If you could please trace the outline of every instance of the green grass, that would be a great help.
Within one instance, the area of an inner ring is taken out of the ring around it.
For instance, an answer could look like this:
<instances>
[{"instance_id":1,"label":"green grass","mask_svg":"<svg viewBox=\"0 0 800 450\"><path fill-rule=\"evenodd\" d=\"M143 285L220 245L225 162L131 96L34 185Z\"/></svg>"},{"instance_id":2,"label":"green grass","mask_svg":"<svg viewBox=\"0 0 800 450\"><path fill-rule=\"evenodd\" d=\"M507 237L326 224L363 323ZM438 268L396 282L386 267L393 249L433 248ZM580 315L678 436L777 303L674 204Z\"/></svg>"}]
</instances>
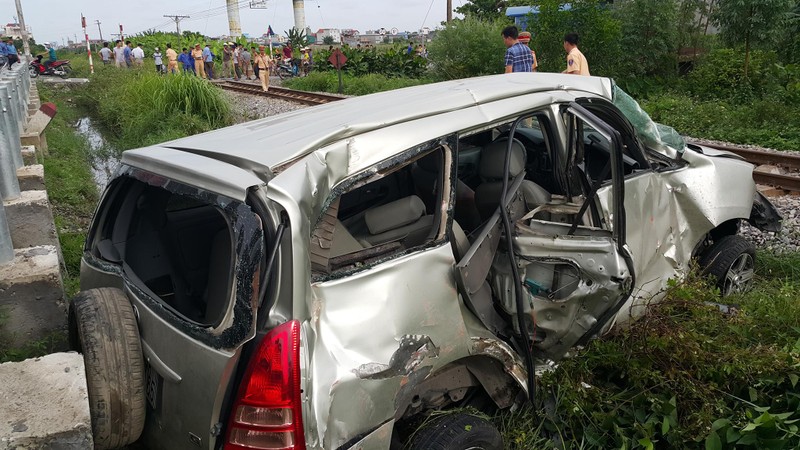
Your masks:
<instances>
[{"instance_id":1,"label":"green grass","mask_svg":"<svg viewBox=\"0 0 800 450\"><path fill-rule=\"evenodd\" d=\"M718 301L717 292L696 276L671 287L667 299L630 327L593 341L573 358L563 362L539 381L536 413L503 414L495 419L504 434L508 447L513 449L556 448L553 441L564 442L564 448L644 448L743 448L800 448L800 436L794 422L800 418L800 291L793 269L800 255L764 255L758 269L762 276L752 293L725 300L740 307L737 315L725 315L705 302Z\"/></svg>"},{"instance_id":2,"label":"green grass","mask_svg":"<svg viewBox=\"0 0 800 450\"><path fill-rule=\"evenodd\" d=\"M74 91L56 88L46 84L39 84L39 91L43 102L48 101L57 104L58 112L46 130L50 152L44 161L45 177L49 198L52 204L56 226L65 263L64 285L69 298L77 292L81 258L87 229L99 197L97 187L91 173L91 157L89 144L85 138L75 132L74 125L83 115L74 104Z\"/></svg>"},{"instance_id":3,"label":"green grass","mask_svg":"<svg viewBox=\"0 0 800 450\"><path fill-rule=\"evenodd\" d=\"M430 83L429 79L391 78L376 74L357 76L343 75L343 93L347 95L365 95L373 93ZM334 72L312 72L306 77L295 78L284 81L283 85L288 88L307 91L338 93L338 75Z\"/></svg>"},{"instance_id":4,"label":"green grass","mask_svg":"<svg viewBox=\"0 0 800 450\"><path fill-rule=\"evenodd\" d=\"M653 120L673 127L682 134L694 137L720 140L742 144L750 144L784 150L800 150L800 108L792 104L783 103L772 99L764 99L742 102L719 100L704 101L685 95L672 93L659 95L640 102L642 107L650 114Z\"/></svg>"}]
</instances>

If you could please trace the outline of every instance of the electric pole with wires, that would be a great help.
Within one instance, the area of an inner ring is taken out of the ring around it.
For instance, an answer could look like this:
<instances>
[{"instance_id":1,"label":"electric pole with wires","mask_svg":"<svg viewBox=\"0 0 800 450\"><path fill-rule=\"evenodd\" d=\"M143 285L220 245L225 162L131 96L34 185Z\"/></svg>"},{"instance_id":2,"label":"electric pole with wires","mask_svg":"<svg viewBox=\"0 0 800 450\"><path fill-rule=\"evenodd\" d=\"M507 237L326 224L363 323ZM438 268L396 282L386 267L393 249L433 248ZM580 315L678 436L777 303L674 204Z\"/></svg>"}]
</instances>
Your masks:
<instances>
[{"instance_id":1,"label":"electric pole with wires","mask_svg":"<svg viewBox=\"0 0 800 450\"><path fill-rule=\"evenodd\" d=\"M190 18L190 16L186 15L164 15L163 17L169 18L173 20L175 22L178 36L179 35L181 35L180 24L181 20Z\"/></svg>"},{"instance_id":2,"label":"electric pole with wires","mask_svg":"<svg viewBox=\"0 0 800 450\"><path fill-rule=\"evenodd\" d=\"M104 40L103 38L102 31L101 26L100 28L101 23L99 20L95 20L95 24L97 25L100 37L101 42L102 41Z\"/></svg>"}]
</instances>

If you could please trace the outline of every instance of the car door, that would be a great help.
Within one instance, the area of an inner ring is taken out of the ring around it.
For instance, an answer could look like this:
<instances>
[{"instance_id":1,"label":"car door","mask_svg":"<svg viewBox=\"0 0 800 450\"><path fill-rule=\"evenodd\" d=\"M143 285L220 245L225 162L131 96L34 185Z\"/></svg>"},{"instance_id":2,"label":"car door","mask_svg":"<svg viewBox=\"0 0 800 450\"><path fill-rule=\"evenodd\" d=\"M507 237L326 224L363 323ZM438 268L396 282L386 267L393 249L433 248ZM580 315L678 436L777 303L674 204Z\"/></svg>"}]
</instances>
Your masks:
<instances>
[{"instance_id":1,"label":"car door","mask_svg":"<svg viewBox=\"0 0 800 450\"><path fill-rule=\"evenodd\" d=\"M629 297L633 285L634 275L629 253L626 247L625 207L622 200L625 194L619 133L609 127L580 105L574 103L564 108L563 117L567 124L568 136L561 136L568 145L560 179L567 185L563 196L554 195L552 201L529 211L516 221L512 238L516 267L512 265L502 245L496 246L500 208L459 265L465 278L486 259L486 249L498 248L492 263L491 287L499 306L511 315L523 314L536 349L546 358L559 359L572 347L599 333ZM607 169L610 175L611 210L601 218L602 209L596 192L600 185L591 185L584 177L585 167L582 144L578 131L580 123L590 123L607 143L610 154ZM518 276L525 299L525 311L518 311L515 305L516 285L514 270L519 270ZM508 208L513 200L509 195L501 208ZM525 181L515 180L512 186L518 186ZM477 283L472 283L477 293L480 287ZM515 320L516 333L520 332Z\"/></svg>"},{"instance_id":2,"label":"car door","mask_svg":"<svg viewBox=\"0 0 800 450\"><path fill-rule=\"evenodd\" d=\"M403 396L428 374L459 355L464 357L469 340L452 272L455 263L452 247L445 236L451 208L451 178L453 156L448 145L439 145L415 156L365 170L374 177L361 180L355 177L342 183L331 200L311 238L312 290L314 309L308 348L313 349L308 367L309 399L313 402L308 414L313 417L308 445L314 448L338 448L356 436L367 433L393 420L398 406L409 400ZM420 168L437 163L420 164L440 154L439 175L426 191L435 197L433 203L419 198L424 194L411 183L403 183L396 197L384 197L379 204L361 202L363 208L353 206L367 193L384 184L387 177L407 180ZM400 207L407 203L418 209L429 202L437 206L407 220L409 212ZM417 224L426 224L418 230Z\"/></svg>"}]
</instances>

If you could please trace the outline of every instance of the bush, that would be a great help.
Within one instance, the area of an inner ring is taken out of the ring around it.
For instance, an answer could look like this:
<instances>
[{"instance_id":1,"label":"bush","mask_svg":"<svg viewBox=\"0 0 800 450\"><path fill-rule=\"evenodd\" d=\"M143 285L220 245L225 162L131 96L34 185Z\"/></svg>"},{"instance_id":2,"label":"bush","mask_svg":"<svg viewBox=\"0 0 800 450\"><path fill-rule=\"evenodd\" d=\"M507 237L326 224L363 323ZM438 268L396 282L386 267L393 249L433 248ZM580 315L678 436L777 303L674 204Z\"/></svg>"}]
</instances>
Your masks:
<instances>
[{"instance_id":1,"label":"bush","mask_svg":"<svg viewBox=\"0 0 800 450\"><path fill-rule=\"evenodd\" d=\"M165 76L146 69L119 70L113 67L98 67L88 89L79 92L78 100L100 123L109 133L119 150L155 144L167 140L211 130L231 123L229 107L218 89L206 81L194 76L176 75Z\"/></svg>"},{"instance_id":2,"label":"bush","mask_svg":"<svg viewBox=\"0 0 800 450\"><path fill-rule=\"evenodd\" d=\"M749 76L745 77L743 70L745 56L742 51L731 49L716 49L701 59L697 66L689 75L687 81L687 86L692 94L707 99L732 99L747 100L760 97L778 87L775 78L776 72L777 54L773 51L752 51L751 55Z\"/></svg>"},{"instance_id":3,"label":"bush","mask_svg":"<svg viewBox=\"0 0 800 450\"><path fill-rule=\"evenodd\" d=\"M418 78L426 72L427 60L413 53L408 55L404 48L397 47L385 49L372 48L368 49L362 49L350 47L342 47L342 51L348 59L342 70L346 73L357 76L376 74L388 77L399 77ZM328 60L332 52L326 49L314 52L315 70L320 71L336 71Z\"/></svg>"},{"instance_id":4,"label":"bush","mask_svg":"<svg viewBox=\"0 0 800 450\"><path fill-rule=\"evenodd\" d=\"M467 17L462 20L455 20L438 32L428 48L432 76L439 80L447 80L503 73L504 69L504 55L506 50L501 35L502 29L507 25L507 21L503 20L486 21Z\"/></svg>"}]
</instances>

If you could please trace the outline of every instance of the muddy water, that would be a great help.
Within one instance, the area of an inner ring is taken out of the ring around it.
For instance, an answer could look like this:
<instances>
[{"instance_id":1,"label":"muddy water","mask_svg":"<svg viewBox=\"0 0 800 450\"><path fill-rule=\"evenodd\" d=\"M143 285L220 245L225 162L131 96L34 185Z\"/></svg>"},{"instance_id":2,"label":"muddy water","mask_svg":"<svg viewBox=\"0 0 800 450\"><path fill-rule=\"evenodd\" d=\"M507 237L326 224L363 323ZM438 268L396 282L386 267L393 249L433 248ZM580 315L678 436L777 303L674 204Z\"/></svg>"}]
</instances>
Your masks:
<instances>
[{"instance_id":1,"label":"muddy water","mask_svg":"<svg viewBox=\"0 0 800 450\"><path fill-rule=\"evenodd\" d=\"M84 117L78 121L76 128L76 132L85 137L89 141L92 172L95 182L100 192L102 192L110 181L119 165L119 152L109 144L99 129L94 125L89 117Z\"/></svg>"}]
</instances>

